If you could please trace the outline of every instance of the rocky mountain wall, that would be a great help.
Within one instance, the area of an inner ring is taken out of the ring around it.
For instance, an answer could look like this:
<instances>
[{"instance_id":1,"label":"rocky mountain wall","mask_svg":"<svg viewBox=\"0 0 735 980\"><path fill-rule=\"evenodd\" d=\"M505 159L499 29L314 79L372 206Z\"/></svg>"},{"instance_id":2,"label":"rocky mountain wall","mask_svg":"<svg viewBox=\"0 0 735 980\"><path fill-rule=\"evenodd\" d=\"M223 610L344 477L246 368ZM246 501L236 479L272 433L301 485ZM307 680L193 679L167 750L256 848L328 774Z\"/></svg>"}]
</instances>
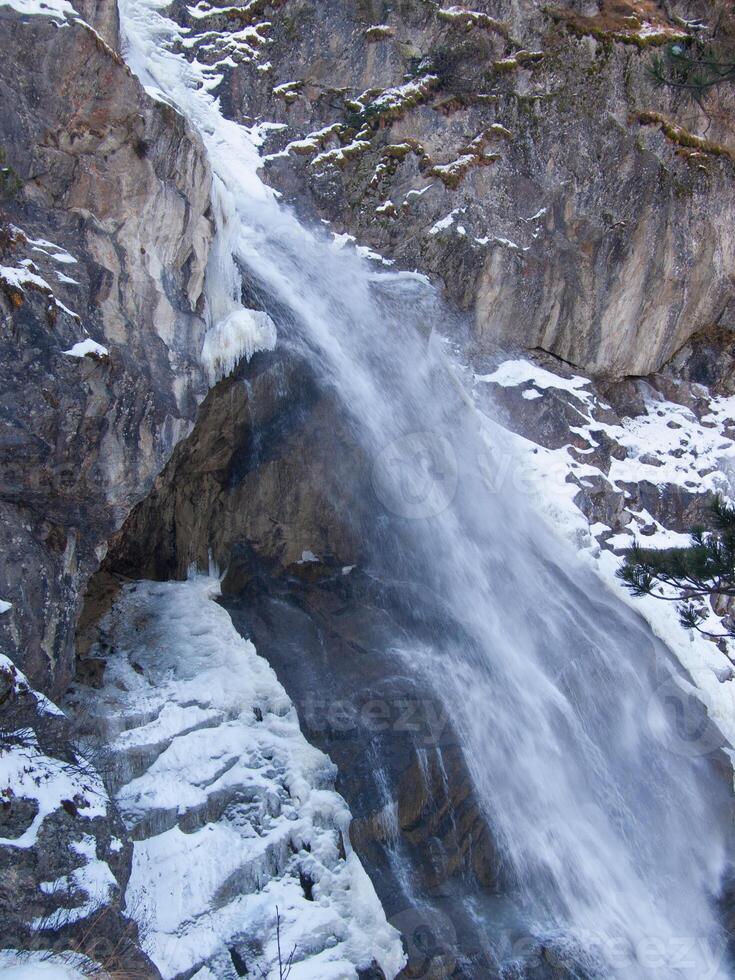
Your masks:
<instances>
[{"instance_id":1,"label":"rocky mountain wall","mask_svg":"<svg viewBox=\"0 0 735 980\"><path fill-rule=\"evenodd\" d=\"M677 542L704 512L709 493L725 484L733 448L733 87L716 85L699 98L651 77L659 59L670 69L673 47L715 43L726 51L733 33L724 3L612 0L544 6L530 0L478 0L472 7L417 0L180 3L170 8L182 25L181 49L206 68L228 116L244 123L269 123L262 172L308 220L322 219L405 268L416 267L442 282L451 301L472 315L474 334L463 355L478 404L522 438L522 452L539 461L547 497L561 488L587 542L608 569L638 533L652 543ZM50 0L43 14L27 0L0 5L0 571L0 643L34 684L56 695L65 689L81 653L77 680L104 692L105 656L86 656L97 623L125 577L185 578L190 565L221 567L227 601L239 624L291 678L293 701L317 687L311 669L330 672L332 698L366 679L379 689L384 594L359 567L364 556L359 487L368 485L370 471L334 401L282 342L209 392L201 365L205 271L211 234L209 166L199 138L173 107L148 97L119 56L117 8L104 0L79 0L80 19L63 0ZM125 916L123 893L130 868L127 834L63 722L41 723L36 699L13 665L2 663L0 714L0 864L15 869L0 892L0 910L21 906L11 942L27 946L29 920L45 942L69 948L100 910L109 916L111 941L126 940L134 968L155 977ZM352 740L314 726L308 733L342 763L338 785L354 809L354 847L372 863L382 899L396 902L390 850L399 839L425 892L447 895L458 881L489 895L496 885L493 847L460 755L387 739L386 776L397 807L382 806L354 761L371 741L369 731ZM702 691L732 682L730 663L707 643ZM28 777L65 782L43 804L13 761L31 751L36 767ZM272 625L277 614L298 625L306 656ZM499 347L540 351L540 361L493 360ZM18 859L18 840L37 824L41 835ZM16 736L29 728L30 748Z\"/></svg>"},{"instance_id":2,"label":"rocky mountain wall","mask_svg":"<svg viewBox=\"0 0 735 980\"><path fill-rule=\"evenodd\" d=\"M712 42L726 62L735 44L731 9L722 3L603 0L590 4L492 0L460 5L424 0L348 4L302 0L245 5L234 19L218 2L173 6L186 33L185 53L208 67L228 114L243 122L274 121L263 172L305 215L324 219L407 268L417 267L442 281L450 298L474 315L477 349L487 351L501 343L546 350L589 374L619 376L657 371L694 332L715 325L733 327L733 171L735 155L732 85L714 85L701 92L656 82L655 70L676 74L675 51L708 51Z\"/></svg>"},{"instance_id":3,"label":"rocky mountain wall","mask_svg":"<svg viewBox=\"0 0 735 980\"><path fill-rule=\"evenodd\" d=\"M146 490L193 418L207 387L199 360L204 331L203 304L204 275L211 232L209 166L199 138L173 108L148 96L117 53L70 9L30 15L20 7L0 6L0 142L7 164L0 237L0 384L2 407L0 433L0 597L12 606L0 618L0 643L34 682L55 693L63 689L73 670L75 625L80 593L105 552L107 539ZM98 10L107 37L115 39L113 7L106 5Z\"/></svg>"}]
</instances>

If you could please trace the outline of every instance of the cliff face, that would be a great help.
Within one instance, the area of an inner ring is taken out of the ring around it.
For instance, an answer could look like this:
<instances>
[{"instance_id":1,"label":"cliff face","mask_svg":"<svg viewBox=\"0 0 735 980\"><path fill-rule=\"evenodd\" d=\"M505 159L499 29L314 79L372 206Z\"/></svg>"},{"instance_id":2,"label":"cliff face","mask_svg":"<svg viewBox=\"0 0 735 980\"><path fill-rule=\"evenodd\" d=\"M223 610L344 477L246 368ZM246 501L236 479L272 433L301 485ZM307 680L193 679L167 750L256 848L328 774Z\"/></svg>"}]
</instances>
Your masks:
<instances>
[{"instance_id":1,"label":"cliff face","mask_svg":"<svg viewBox=\"0 0 735 980\"><path fill-rule=\"evenodd\" d=\"M33 688L59 695L74 672L76 622L87 581L105 554L108 538L144 494L179 439L187 433L207 386L200 364L204 274L212 228L208 217L211 175L200 139L172 108L147 96L111 45L118 44L117 9L115 3L84 3L79 7L101 33L92 29L63 1L40 8L22 1L0 7L0 558L0 874L0 908L5 946L23 949L75 951L113 971L154 978L159 972L140 950L137 928L124 911L133 846L99 775L104 760L83 758L74 724Z\"/></svg>"},{"instance_id":2,"label":"cliff face","mask_svg":"<svg viewBox=\"0 0 735 980\"><path fill-rule=\"evenodd\" d=\"M658 5L630 0L587 7L479 2L471 8L411 0L400 4L290 3L247 3L234 15L211 5L171 8L188 31L185 54L207 65L228 114L242 122L273 121L263 167L266 178L307 214L324 218L405 266L416 266L442 279L450 297L473 314L476 353L509 343L549 352L588 373L618 376L657 371L695 334L713 326L729 330L733 316L732 94L728 86L712 86L701 99L682 89L654 84L651 71L672 47L731 37L725 7L687 3ZM0 632L33 678L60 691L72 668L71 638L80 589L104 552L106 541L140 497L190 423L205 386L197 360L202 340L201 295L209 234L209 172L199 142L173 108L148 98L110 46L119 40L116 6L85 2L80 8L99 35L61 7L46 16L29 16L21 1L1 9L0 145L22 184L17 196L2 203L10 226L2 245L5 411L0 596L13 605L0 619ZM103 347L82 358L62 354L88 335Z\"/></svg>"},{"instance_id":3,"label":"cliff face","mask_svg":"<svg viewBox=\"0 0 735 980\"><path fill-rule=\"evenodd\" d=\"M622 0L544 7L529 0L477 0L471 8L422 0L339 0L185 4L176 0L171 10L186 30L181 50L206 68L228 116L244 123L265 122L264 174L308 219L323 219L405 267L417 267L442 281L451 300L472 314L473 332L466 359L480 371L499 345L546 351L540 365L514 359L475 379L475 390L492 392L488 413L527 438L544 488L567 495L590 548L607 559L639 533L660 544L689 529L735 453L731 331L735 326L732 90L723 84L695 100L686 89L655 85L650 71L678 45L731 36L724 4ZM204 276L211 236L209 167L199 138L173 108L148 96L120 59L117 7L106 0L78 0L83 23L63 0L31 15L31 0L0 4L0 147L11 170L0 174L0 641L37 687L60 694L83 653L78 680L100 686L106 665L162 703L155 661L124 663L97 623L123 576L183 579L192 562L205 567L211 555L228 572L223 589L238 624L291 679L291 697L301 705L313 665L327 664L334 702L354 685L356 703L390 676L380 653L386 625L398 632L406 609L360 570L363 526L376 517L359 509L372 464L353 443L338 407L284 342L212 389L189 433L208 385L201 367ZM86 929L93 899L83 869L107 866L99 901L112 949L127 946L132 969L155 976L123 911L131 842L94 772L70 745L74 736L5 660L0 665L0 755L19 769L0 773L0 866L14 870L0 890L0 912L19 908L11 942L27 947L33 920L44 942L70 948ZM370 730L349 738L314 724L308 735L340 760L338 786L353 807L353 843L379 878L381 898L398 901L389 866L392 846L398 840L428 891L467 879L495 888L496 858L458 749L386 738L385 777L397 807L393 821L365 751ZM42 802L30 784L59 774L57 797ZM82 596L101 562L105 573L94 579L75 645ZM136 703L124 704L119 716L137 728ZM27 729L36 768L23 775ZM202 808L195 820L214 826L222 814ZM69 710L96 696L76 688ZM169 746L189 733L185 715ZM653 372L647 381L606 381ZM114 607L128 610L134 585ZM185 841L180 867L190 872ZM112 736L100 728L101 752Z\"/></svg>"},{"instance_id":4,"label":"cliff face","mask_svg":"<svg viewBox=\"0 0 735 980\"><path fill-rule=\"evenodd\" d=\"M73 671L74 631L80 592L105 551L106 541L141 496L191 422L206 388L199 362L204 326L202 317L204 273L211 230L208 214L211 177L203 148L186 121L171 108L148 97L117 54L70 10L31 17L19 10L0 6L0 140L13 183L3 199L0 289L2 400L0 526L0 596L13 606L0 619L0 641L33 681L58 693ZM113 40L115 19L107 6L99 14Z\"/></svg>"},{"instance_id":5,"label":"cliff face","mask_svg":"<svg viewBox=\"0 0 735 980\"><path fill-rule=\"evenodd\" d=\"M345 4L332 0L290 3L247 4L233 21L217 4L174 5L188 33L185 50L222 76L222 103L236 119L280 122L267 147L265 175L306 213L326 219L405 266L420 268L442 279L451 298L474 314L477 346L485 351L500 341L546 350L589 373L619 376L657 371L694 332L714 324L733 327L733 109L731 86L712 86L703 93L656 83L651 72L661 64L672 75L672 46L734 42L726 5L681 2L658 4L645 0L553 5L505 0L459 5L423 0Z\"/></svg>"}]
</instances>

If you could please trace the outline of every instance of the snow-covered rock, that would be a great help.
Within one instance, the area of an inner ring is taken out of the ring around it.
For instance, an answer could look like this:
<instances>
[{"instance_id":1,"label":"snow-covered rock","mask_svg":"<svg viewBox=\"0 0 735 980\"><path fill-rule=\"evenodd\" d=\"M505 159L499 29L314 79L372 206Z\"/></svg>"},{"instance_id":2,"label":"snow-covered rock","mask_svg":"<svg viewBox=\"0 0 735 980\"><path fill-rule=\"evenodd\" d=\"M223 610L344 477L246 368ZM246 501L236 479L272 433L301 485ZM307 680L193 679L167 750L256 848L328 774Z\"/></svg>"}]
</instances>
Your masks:
<instances>
[{"instance_id":1,"label":"snow-covered rock","mask_svg":"<svg viewBox=\"0 0 735 980\"><path fill-rule=\"evenodd\" d=\"M74 746L72 728L62 711L45 697L32 689L24 675L6 657L0 656L0 919L4 949L0 953L0 975L19 978L48 976L48 980L64 980L81 975L67 955L57 961L46 949L65 950L93 955L97 970L103 967L149 972L153 969L136 945L136 928L122 913L122 895L128 877L131 848L118 838L124 832L97 769Z\"/></svg>"},{"instance_id":2,"label":"snow-covered rock","mask_svg":"<svg viewBox=\"0 0 735 980\"><path fill-rule=\"evenodd\" d=\"M488 452L497 485L510 483L544 514L559 533L574 543L586 563L618 597L639 612L680 661L691 681L691 691L705 704L708 714L730 744L735 744L735 681L731 649L720 648L711 641L680 626L675 605L653 597L633 598L617 577L622 552L637 542L652 548L688 546L694 521L687 515L706 511L706 502L715 492L734 499L735 397L710 391L702 385L676 382L673 386L662 375L638 381L626 412L616 413L591 380L559 366L556 372L527 357L502 361L490 374L474 374L476 402L486 414ZM713 612L705 627L721 633L721 625ZM496 423L498 397L505 408L502 427ZM565 413L571 409L578 417L578 425L565 424ZM670 390L679 400L666 396Z\"/></svg>"},{"instance_id":3,"label":"snow-covered rock","mask_svg":"<svg viewBox=\"0 0 735 980\"><path fill-rule=\"evenodd\" d=\"M404 959L398 933L388 924L373 887L349 841L350 813L332 787L336 769L327 757L304 740L295 709L271 668L235 630L226 611L215 602L219 582L207 577L183 582L142 582L126 586L102 627L112 653L107 659L105 686L99 691L77 690L78 705L94 721L95 739L107 743L118 805L135 844L127 902L142 927L144 947L166 978L208 970L220 980L238 976L235 964L278 977L278 940L284 959L293 955L293 980L345 980L376 961L390 978L400 970Z\"/></svg>"}]
</instances>

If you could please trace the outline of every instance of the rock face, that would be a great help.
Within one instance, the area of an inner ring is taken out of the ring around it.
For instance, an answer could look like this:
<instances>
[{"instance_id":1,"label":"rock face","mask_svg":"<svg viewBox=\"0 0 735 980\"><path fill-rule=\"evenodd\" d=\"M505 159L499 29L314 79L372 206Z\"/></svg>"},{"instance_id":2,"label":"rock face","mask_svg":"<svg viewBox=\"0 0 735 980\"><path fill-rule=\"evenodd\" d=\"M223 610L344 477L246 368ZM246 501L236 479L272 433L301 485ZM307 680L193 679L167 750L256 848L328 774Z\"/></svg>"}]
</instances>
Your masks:
<instances>
[{"instance_id":1,"label":"rock face","mask_svg":"<svg viewBox=\"0 0 735 980\"><path fill-rule=\"evenodd\" d=\"M682 89L656 85L651 73L658 59L671 59L672 45L695 45L712 35L732 48L733 25L727 5L679 2L662 5L642 0L577 4L478 0L470 6L415 0L350 4L327 0L318 5L292 0L288 3L248 4L237 18L237 31L216 5L174 6L190 34L185 49L223 79L220 90L225 110L241 121L265 120L286 126L272 135L264 175L309 215L324 218L407 267L417 267L442 279L451 298L474 315L477 346L485 351L500 342L547 350L590 374L645 374L660 368L694 332L713 325L733 327L733 184L735 151L732 87L712 87L698 100Z\"/></svg>"},{"instance_id":2,"label":"rock face","mask_svg":"<svg viewBox=\"0 0 735 980\"><path fill-rule=\"evenodd\" d=\"M3 947L50 952L74 950L110 973L122 971L129 975L154 978L159 973L138 946L138 926L125 916L123 898L129 875L132 847L125 839L125 830L92 763L71 747L71 722L56 708L32 690L23 676L5 657L0 657L0 915L3 925Z\"/></svg>"},{"instance_id":3,"label":"rock face","mask_svg":"<svg viewBox=\"0 0 735 980\"><path fill-rule=\"evenodd\" d=\"M12 171L0 171L0 611L0 641L37 686L58 695L72 676L80 605L78 680L92 688L73 705L106 703L105 650L88 644L125 577L184 578L190 565L221 567L226 608L279 670L310 737L339 763L338 787L356 815L350 835L408 948L410 976L489 976L497 964L457 959L477 948L466 897L493 906L503 874L452 728L419 678L406 680L386 644L403 630L441 629L420 601L365 572L368 467L338 407L287 344L256 357L210 391L189 434L208 385L201 364L204 277L210 239L210 174L201 142L176 110L147 96L118 55L118 13L110 0L79 0L78 9L94 30L56 0L39 16L18 0L0 7L0 150ZM422 0L248 2L238 6L174 1L172 12L188 30L181 50L204 65L228 117L268 123L263 174L307 217L324 219L403 265L433 274L474 323L466 361L485 372L499 344L542 351L526 380L509 380L507 364L480 378L504 424L553 454L588 538L617 551L639 533L653 542L690 529L735 447L731 397L735 315L732 90L715 86L699 101L650 77L658 57L732 28L725 3L625 0L546 7L530 0L478 0L471 8ZM71 745L73 732L7 668L0 676L0 906L15 945L77 946L90 927L126 953L125 970L156 977L125 914L123 895L130 870L130 832L155 855L163 837L176 833L178 869L188 863L187 838L251 802L218 771L219 742L204 745L216 779L203 790L188 771L195 805L180 810L157 796L171 749L207 740L188 725L201 704L182 700L180 725L159 737L168 695L157 673L156 625L144 665L117 657L117 711L127 737L93 725L100 749L115 738L125 772L115 786L127 808L124 828L96 775ZM258 937L223 928L218 947L202 955L197 934L171 975L209 963L218 976L240 975ZM314 882L300 874L313 858L282 830L274 869L308 904ZM258 868L248 854L216 888L220 910L258 892ZM152 949L177 945L180 920L168 919L165 895ZM271 778L278 806L291 813L285 765ZM266 793L250 815L256 836L271 816ZM331 824L328 872L346 860ZM152 715L142 721L130 689L150 700ZM381 532L394 548L401 532L388 519ZM241 703L248 732L264 721ZM224 709L216 717L217 740L232 720ZM34 796L29 777L59 790ZM381 969L360 958L361 975L379 977ZM427 928L438 942L410 949ZM11 767L30 751L35 768ZM192 917L206 925L209 905Z\"/></svg>"},{"instance_id":4,"label":"rock face","mask_svg":"<svg viewBox=\"0 0 735 980\"><path fill-rule=\"evenodd\" d=\"M433 611L423 607L420 594L401 595L401 585L377 581L361 571L310 562L309 578L263 579L222 600L238 629L258 643L295 700L307 739L326 751L338 767L337 788L352 809L351 839L373 882L390 921L402 931L409 959L405 976L487 976L493 964L480 958L470 966L467 956L485 945L471 914L472 902L487 902L498 893L502 875L489 828L479 805L453 724L427 678L415 677L392 648L397 637L413 635L423 612L428 625ZM466 970L455 973L461 957Z\"/></svg>"},{"instance_id":5,"label":"rock face","mask_svg":"<svg viewBox=\"0 0 735 980\"><path fill-rule=\"evenodd\" d=\"M76 621L87 580L105 554L108 538L140 498L191 423L207 386L199 361L203 335L203 286L211 229L208 215L211 177L203 148L185 120L169 107L148 97L111 45L117 44L117 11L115 3L84 3L82 11L100 32L96 33L64 3L46 5L42 15L22 3L0 6L0 537L0 644L15 664L3 656L0 666L0 913L6 947L82 953L109 973L155 978L159 972L140 949L137 925L126 917L124 899L133 847L100 778L103 756L88 761L79 754L74 726L33 687L58 696L74 672ZM99 683L91 663L85 678Z\"/></svg>"},{"instance_id":6,"label":"rock face","mask_svg":"<svg viewBox=\"0 0 735 980\"><path fill-rule=\"evenodd\" d=\"M231 377L219 383L205 399L193 434L178 446L150 495L137 506L119 534L112 539L104 569L132 577L184 577L192 564L205 569L211 559L231 580L243 584L252 576L248 569L253 557L281 570L294 566L305 552L338 555L345 564L356 561L361 549L359 526L339 515L339 504L353 516L357 501L357 487L366 465L332 399L318 391L311 372L300 359L280 350L272 354L259 353Z\"/></svg>"},{"instance_id":7,"label":"rock face","mask_svg":"<svg viewBox=\"0 0 735 980\"><path fill-rule=\"evenodd\" d=\"M104 553L107 539L141 496L190 424L207 387L198 361L205 327L202 319L204 274L211 228L208 213L211 176L202 146L184 119L168 106L149 98L118 56L96 33L69 13L30 17L6 6L0 8L0 144L14 173L14 194L2 202L4 235L0 247L0 323L2 408L0 518L0 596L13 605L0 619L0 640L34 682L53 692L61 691L73 672L75 625L81 591ZM108 39L115 40L114 5L98 5Z\"/></svg>"}]
</instances>

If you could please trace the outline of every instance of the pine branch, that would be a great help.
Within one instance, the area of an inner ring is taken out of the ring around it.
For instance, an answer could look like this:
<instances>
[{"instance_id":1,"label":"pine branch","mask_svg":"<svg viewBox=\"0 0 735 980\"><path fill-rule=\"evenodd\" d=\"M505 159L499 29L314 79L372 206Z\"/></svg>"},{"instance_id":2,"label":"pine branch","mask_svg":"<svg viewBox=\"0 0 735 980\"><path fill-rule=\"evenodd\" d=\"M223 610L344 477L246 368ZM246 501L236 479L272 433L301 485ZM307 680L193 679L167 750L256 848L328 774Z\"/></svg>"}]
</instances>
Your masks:
<instances>
[{"instance_id":1,"label":"pine branch","mask_svg":"<svg viewBox=\"0 0 735 980\"><path fill-rule=\"evenodd\" d=\"M716 633L703 628L701 624L707 615L695 606L695 600L711 600L715 597L735 598L735 508L718 495L710 506L711 530L696 526L691 533L691 545L684 548L644 549L637 540L624 557L623 563L616 573L634 597L652 596L658 600L679 603L679 622L687 629L695 630L708 638L717 640L735 637L735 628Z\"/></svg>"}]
</instances>

